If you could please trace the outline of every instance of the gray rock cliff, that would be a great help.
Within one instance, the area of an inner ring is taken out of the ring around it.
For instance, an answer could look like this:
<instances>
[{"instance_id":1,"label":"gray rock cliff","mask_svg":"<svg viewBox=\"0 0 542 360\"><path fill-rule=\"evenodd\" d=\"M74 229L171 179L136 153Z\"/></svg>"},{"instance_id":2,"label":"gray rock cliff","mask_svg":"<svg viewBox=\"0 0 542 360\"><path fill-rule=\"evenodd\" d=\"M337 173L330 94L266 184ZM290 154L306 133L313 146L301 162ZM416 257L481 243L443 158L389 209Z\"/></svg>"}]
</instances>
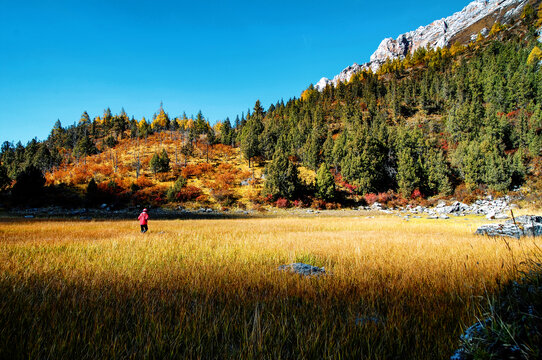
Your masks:
<instances>
[{"instance_id":1,"label":"gray rock cliff","mask_svg":"<svg viewBox=\"0 0 542 360\"><path fill-rule=\"evenodd\" d=\"M360 65L356 63L344 69L332 79L323 77L314 87L321 92L329 84L336 86L339 81L348 82L354 74L361 71L371 69L374 73L387 59L404 58L408 53L412 53L421 47L436 48L448 46L464 32L474 31L474 25L484 20L498 21L502 23L507 23L519 16L523 8L529 0L475 0L460 11L448 17L436 21L426 26L421 26L417 29L398 36L397 39L387 38L382 41L377 49L371 56L369 62ZM472 34L467 34L469 39L472 35L476 36L477 32ZM487 27L484 31L487 35Z\"/></svg>"}]
</instances>

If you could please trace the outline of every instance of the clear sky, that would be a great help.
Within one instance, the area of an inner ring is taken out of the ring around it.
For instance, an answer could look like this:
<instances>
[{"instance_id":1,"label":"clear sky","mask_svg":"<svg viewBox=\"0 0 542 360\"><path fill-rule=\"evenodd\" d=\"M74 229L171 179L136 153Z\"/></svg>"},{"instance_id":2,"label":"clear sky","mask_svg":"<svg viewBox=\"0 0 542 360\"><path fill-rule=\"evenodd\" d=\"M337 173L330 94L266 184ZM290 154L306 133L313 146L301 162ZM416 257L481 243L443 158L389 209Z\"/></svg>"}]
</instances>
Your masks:
<instances>
[{"instance_id":1,"label":"clear sky","mask_svg":"<svg viewBox=\"0 0 542 360\"><path fill-rule=\"evenodd\" d=\"M93 118L109 106L115 115L123 107L130 116L151 118L162 102L170 116L178 116L185 112L190 116L200 110L212 122L246 112L259 98L266 108L282 98L299 97L301 91L324 76L332 77L348 65L366 62L384 37L393 37L452 14L467 5L469 1L345 1L341 0L279 1L73 1L22 1L0 0L0 142L21 140L23 144L36 136L40 141L46 138L58 118L64 126L77 122L84 110Z\"/></svg>"}]
</instances>

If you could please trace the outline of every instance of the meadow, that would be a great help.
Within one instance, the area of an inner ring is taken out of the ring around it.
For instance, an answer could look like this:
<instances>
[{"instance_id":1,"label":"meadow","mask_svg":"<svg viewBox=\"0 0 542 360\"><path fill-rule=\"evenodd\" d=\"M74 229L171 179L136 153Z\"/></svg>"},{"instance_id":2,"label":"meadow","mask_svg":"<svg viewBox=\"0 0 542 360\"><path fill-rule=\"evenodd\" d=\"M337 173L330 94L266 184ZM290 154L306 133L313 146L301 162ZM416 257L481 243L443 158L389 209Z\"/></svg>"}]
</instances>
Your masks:
<instances>
[{"instance_id":1,"label":"meadow","mask_svg":"<svg viewBox=\"0 0 542 360\"><path fill-rule=\"evenodd\" d=\"M455 218L445 221L414 219L407 221L394 216L325 216L273 217L233 220L185 220L151 221L149 233L140 235L136 221L80 221L0 219L0 358L115 358L222 358L304 359L319 358L410 359L448 359L458 346L459 335L482 314L481 310L505 282L517 274L514 270L537 245L533 240L505 240L472 235L482 218ZM279 265L300 262L324 267L329 275L317 277L304 277L276 270Z\"/></svg>"}]
</instances>

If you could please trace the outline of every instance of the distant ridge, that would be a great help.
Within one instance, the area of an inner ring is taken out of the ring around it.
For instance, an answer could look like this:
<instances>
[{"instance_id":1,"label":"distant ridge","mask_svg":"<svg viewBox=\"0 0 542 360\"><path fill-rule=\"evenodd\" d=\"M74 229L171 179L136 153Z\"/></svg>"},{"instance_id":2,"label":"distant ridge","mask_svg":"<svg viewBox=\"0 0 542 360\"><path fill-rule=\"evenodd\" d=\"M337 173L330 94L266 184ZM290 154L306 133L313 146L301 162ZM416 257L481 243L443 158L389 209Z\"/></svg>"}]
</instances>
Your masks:
<instances>
[{"instance_id":1,"label":"distant ridge","mask_svg":"<svg viewBox=\"0 0 542 360\"><path fill-rule=\"evenodd\" d=\"M417 29L398 36L397 39L387 38L382 41L377 49L371 56L369 62L360 65L356 63L344 69L331 80L323 76L314 87L321 92L329 84L337 85L339 81L347 83L355 73L365 70L377 71L387 59L404 58L408 53L412 53L421 47L435 48L448 46L456 41L463 42L469 41L480 32L485 35L489 32L488 28L495 22L508 23L519 16L523 8L530 0L475 0L460 11L446 18L437 20L426 26L421 26Z\"/></svg>"}]
</instances>

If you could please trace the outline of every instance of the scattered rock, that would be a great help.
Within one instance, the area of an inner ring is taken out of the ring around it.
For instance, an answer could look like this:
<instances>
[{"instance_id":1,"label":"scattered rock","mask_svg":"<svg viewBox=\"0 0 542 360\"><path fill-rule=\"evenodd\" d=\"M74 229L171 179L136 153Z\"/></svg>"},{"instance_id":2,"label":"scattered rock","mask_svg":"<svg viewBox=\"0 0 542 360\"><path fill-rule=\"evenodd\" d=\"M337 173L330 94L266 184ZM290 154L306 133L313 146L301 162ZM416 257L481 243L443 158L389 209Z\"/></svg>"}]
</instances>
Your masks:
<instances>
[{"instance_id":1,"label":"scattered rock","mask_svg":"<svg viewBox=\"0 0 542 360\"><path fill-rule=\"evenodd\" d=\"M378 202L374 202L371 206L370 208L373 210L382 210L383 208L382 204L381 204Z\"/></svg>"},{"instance_id":2,"label":"scattered rock","mask_svg":"<svg viewBox=\"0 0 542 360\"><path fill-rule=\"evenodd\" d=\"M542 216L532 215L521 215L523 216L518 216L513 219L506 221L507 224L514 224L514 223L518 224L529 225L540 223L542 223Z\"/></svg>"},{"instance_id":3,"label":"scattered rock","mask_svg":"<svg viewBox=\"0 0 542 360\"><path fill-rule=\"evenodd\" d=\"M542 216L528 215L516 217L514 223L514 219L506 221L504 224L486 224L479 227L475 233L479 235L496 236L502 236L518 238L525 236L542 236Z\"/></svg>"},{"instance_id":4,"label":"scattered rock","mask_svg":"<svg viewBox=\"0 0 542 360\"><path fill-rule=\"evenodd\" d=\"M505 220L509 218L509 216L505 214L500 213L500 214L495 215L495 219L498 220Z\"/></svg>"},{"instance_id":5,"label":"scattered rock","mask_svg":"<svg viewBox=\"0 0 542 360\"><path fill-rule=\"evenodd\" d=\"M468 328L460 337L461 342L463 345L451 356L450 360L465 360L469 358L469 352L468 348L472 345L472 343L478 339L482 338L483 339L487 333L487 327L490 322L488 318L486 320L478 322Z\"/></svg>"},{"instance_id":6,"label":"scattered rock","mask_svg":"<svg viewBox=\"0 0 542 360\"><path fill-rule=\"evenodd\" d=\"M293 264L282 265L278 267L278 270L283 271L287 271L305 276L313 276L326 275L325 267L318 267L303 263L291 263Z\"/></svg>"}]
</instances>

